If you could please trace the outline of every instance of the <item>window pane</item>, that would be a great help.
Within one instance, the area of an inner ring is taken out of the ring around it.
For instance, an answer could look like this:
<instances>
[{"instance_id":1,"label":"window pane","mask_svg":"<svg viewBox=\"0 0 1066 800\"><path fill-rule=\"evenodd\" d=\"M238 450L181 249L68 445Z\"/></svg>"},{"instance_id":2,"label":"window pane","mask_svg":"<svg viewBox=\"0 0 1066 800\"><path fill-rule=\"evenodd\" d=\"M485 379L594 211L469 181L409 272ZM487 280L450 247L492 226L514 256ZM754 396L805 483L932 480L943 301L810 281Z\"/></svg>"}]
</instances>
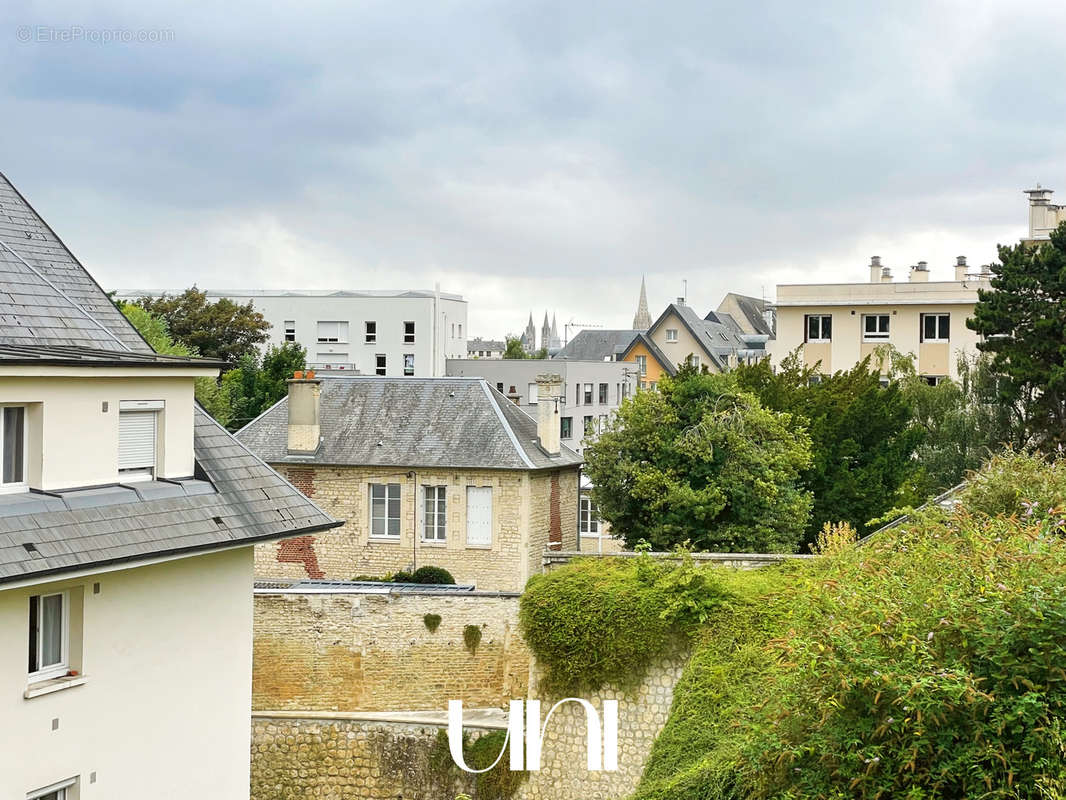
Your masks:
<instances>
[{"instance_id":1,"label":"window pane","mask_svg":"<svg viewBox=\"0 0 1066 800\"><path fill-rule=\"evenodd\" d=\"M388 526L387 528L389 536L400 536L400 521L398 517L390 517L388 520Z\"/></svg>"},{"instance_id":2,"label":"window pane","mask_svg":"<svg viewBox=\"0 0 1066 800\"><path fill-rule=\"evenodd\" d=\"M823 316L821 319L821 338L828 340L831 339L832 324L831 320L832 320L831 316Z\"/></svg>"},{"instance_id":3,"label":"window pane","mask_svg":"<svg viewBox=\"0 0 1066 800\"><path fill-rule=\"evenodd\" d=\"M947 315L943 315L939 317L939 338L944 339L949 339L949 321L950 317Z\"/></svg>"},{"instance_id":4,"label":"window pane","mask_svg":"<svg viewBox=\"0 0 1066 800\"><path fill-rule=\"evenodd\" d=\"M384 499L385 495L385 486L380 484L372 484L371 487L371 497L376 500L379 499Z\"/></svg>"},{"instance_id":5,"label":"window pane","mask_svg":"<svg viewBox=\"0 0 1066 800\"><path fill-rule=\"evenodd\" d=\"M38 646L39 616L39 596L31 596L29 602L29 664L28 671L32 674L40 669Z\"/></svg>"},{"instance_id":6,"label":"window pane","mask_svg":"<svg viewBox=\"0 0 1066 800\"><path fill-rule=\"evenodd\" d=\"M819 333L818 318L813 316L807 316L807 340L815 340L819 338Z\"/></svg>"},{"instance_id":7,"label":"window pane","mask_svg":"<svg viewBox=\"0 0 1066 800\"><path fill-rule=\"evenodd\" d=\"M51 595L42 598L41 619L41 668L62 663L63 658L62 649L63 619L63 595Z\"/></svg>"},{"instance_id":8,"label":"window pane","mask_svg":"<svg viewBox=\"0 0 1066 800\"><path fill-rule=\"evenodd\" d=\"M23 450L24 440L25 409L21 407L5 407L3 411L3 460L2 483L18 483L24 481L24 454Z\"/></svg>"},{"instance_id":9,"label":"window pane","mask_svg":"<svg viewBox=\"0 0 1066 800\"><path fill-rule=\"evenodd\" d=\"M936 339L936 321L934 316L930 315L925 315L923 318L923 331L924 339Z\"/></svg>"},{"instance_id":10,"label":"window pane","mask_svg":"<svg viewBox=\"0 0 1066 800\"><path fill-rule=\"evenodd\" d=\"M386 515L386 509L385 500L376 498L372 500L372 517L375 519L383 519Z\"/></svg>"}]
</instances>

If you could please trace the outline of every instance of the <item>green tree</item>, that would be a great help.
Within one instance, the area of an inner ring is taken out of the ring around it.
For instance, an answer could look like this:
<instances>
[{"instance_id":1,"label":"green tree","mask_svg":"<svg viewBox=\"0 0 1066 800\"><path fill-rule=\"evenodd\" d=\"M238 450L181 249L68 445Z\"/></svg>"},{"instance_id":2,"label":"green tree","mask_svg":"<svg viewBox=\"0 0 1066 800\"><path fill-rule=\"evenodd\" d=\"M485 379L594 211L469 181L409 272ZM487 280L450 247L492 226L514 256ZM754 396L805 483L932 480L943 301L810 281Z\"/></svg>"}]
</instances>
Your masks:
<instances>
[{"instance_id":1,"label":"green tree","mask_svg":"<svg viewBox=\"0 0 1066 800\"><path fill-rule=\"evenodd\" d=\"M642 539L662 551L687 541L698 550L733 552L794 552L801 540L811 510L811 495L799 485L799 474L810 465L810 438L789 414L764 408L753 394L740 390L731 376L701 374L692 367L683 367L675 378L661 380L658 391L642 392L624 402L609 426L585 452L587 474L594 485L592 495L602 515L632 548Z\"/></svg>"},{"instance_id":2,"label":"green tree","mask_svg":"<svg viewBox=\"0 0 1066 800\"><path fill-rule=\"evenodd\" d=\"M249 302L242 305L224 297L213 303L207 300L206 293L194 286L178 295L145 296L138 299L134 304L159 317L165 322L170 335L177 341L183 343L205 357L216 358L233 366L244 356L257 354L258 346L266 341L270 324Z\"/></svg>"},{"instance_id":3,"label":"green tree","mask_svg":"<svg viewBox=\"0 0 1066 800\"><path fill-rule=\"evenodd\" d=\"M999 246L1000 263L992 265L991 290L980 290L973 317L967 321L967 326L982 336L979 349L992 355L993 368L1004 377L999 384L999 397L1002 402L1026 408L1026 431L1040 449L1051 453L1066 442L1066 222L1051 233L1050 242L1039 245Z\"/></svg>"},{"instance_id":4,"label":"green tree","mask_svg":"<svg viewBox=\"0 0 1066 800\"><path fill-rule=\"evenodd\" d=\"M229 399L232 410L231 427L237 430L283 398L287 392L287 380L292 377L294 371L304 369L306 365L306 349L294 342L286 342L279 346L270 346L260 360L257 354L250 354L242 357L237 367L225 373L222 380L223 391Z\"/></svg>"},{"instance_id":5,"label":"green tree","mask_svg":"<svg viewBox=\"0 0 1066 800\"><path fill-rule=\"evenodd\" d=\"M547 348L542 347L541 349L532 354L528 353L523 346L520 338L507 336L505 339L506 345L503 357L505 359L548 359L548 353Z\"/></svg>"},{"instance_id":6,"label":"green tree","mask_svg":"<svg viewBox=\"0 0 1066 800\"><path fill-rule=\"evenodd\" d=\"M858 531L866 530L866 522L914 499L908 489L922 466L912 457L923 436L921 428L912 421L912 411L901 388L895 384L881 386L880 370L871 369L868 358L849 370L821 377L813 367L802 366L796 353L791 354L775 372L766 360L750 365L741 365L733 372L740 387L755 394L768 409L789 413L808 431L812 444L812 461L802 476L802 485L814 494L813 512L806 527L805 544L812 544L826 522L847 522Z\"/></svg>"},{"instance_id":7,"label":"green tree","mask_svg":"<svg viewBox=\"0 0 1066 800\"><path fill-rule=\"evenodd\" d=\"M165 321L160 317L146 310L141 306L129 303L119 303L120 309L130 323L138 330L155 352L166 355L189 356L197 356L195 350L183 343L174 341L169 332ZM228 396L217 379L209 377L200 377L195 379L195 396L200 405L220 423L228 426L232 418L232 410Z\"/></svg>"}]
</instances>

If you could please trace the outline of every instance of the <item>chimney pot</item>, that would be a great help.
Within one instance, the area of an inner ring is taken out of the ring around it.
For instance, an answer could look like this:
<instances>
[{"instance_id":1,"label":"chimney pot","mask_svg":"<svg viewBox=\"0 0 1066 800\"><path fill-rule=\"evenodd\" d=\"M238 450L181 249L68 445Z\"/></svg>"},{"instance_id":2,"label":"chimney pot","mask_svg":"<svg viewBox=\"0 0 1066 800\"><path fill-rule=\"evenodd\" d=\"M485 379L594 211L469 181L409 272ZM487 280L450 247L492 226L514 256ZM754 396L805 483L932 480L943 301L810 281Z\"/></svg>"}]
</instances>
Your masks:
<instances>
[{"instance_id":1,"label":"chimney pot","mask_svg":"<svg viewBox=\"0 0 1066 800\"><path fill-rule=\"evenodd\" d=\"M289 453L308 454L316 452L319 446L321 438L319 414L320 406L321 381L314 379L313 372L309 372L307 377L295 377L288 381L288 436L287 449Z\"/></svg>"},{"instance_id":2,"label":"chimney pot","mask_svg":"<svg viewBox=\"0 0 1066 800\"><path fill-rule=\"evenodd\" d=\"M537 415L537 426L538 440L542 449L550 455L557 455L561 452L560 439L560 421L559 404L562 392L562 379L560 375L547 373L536 376L538 398Z\"/></svg>"},{"instance_id":3,"label":"chimney pot","mask_svg":"<svg viewBox=\"0 0 1066 800\"><path fill-rule=\"evenodd\" d=\"M966 256L958 256L955 267L955 280L961 282L966 280L967 270Z\"/></svg>"}]
</instances>

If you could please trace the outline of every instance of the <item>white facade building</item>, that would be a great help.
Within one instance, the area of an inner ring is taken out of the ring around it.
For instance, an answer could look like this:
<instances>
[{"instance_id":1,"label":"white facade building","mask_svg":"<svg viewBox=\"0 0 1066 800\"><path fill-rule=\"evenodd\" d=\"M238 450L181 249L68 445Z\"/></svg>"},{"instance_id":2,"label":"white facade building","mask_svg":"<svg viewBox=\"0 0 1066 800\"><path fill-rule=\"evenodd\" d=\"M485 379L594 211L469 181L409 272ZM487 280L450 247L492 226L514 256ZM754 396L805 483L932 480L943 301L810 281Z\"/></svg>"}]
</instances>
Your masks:
<instances>
[{"instance_id":1,"label":"white facade building","mask_svg":"<svg viewBox=\"0 0 1066 800\"><path fill-rule=\"evenodd\" d=\"M206 290L207 298L212 301L225 297L242 304L249 301L271 324L269 345L293 340L306 348L308 368L324 372L348 372L367 375L432 377L444 375L446 358L467 356L467 303L460 295L430 290L391 291L362 291ZM125 291L118 294L125 299L135 299L153 292Z\"/></svg>"}]
</instances>

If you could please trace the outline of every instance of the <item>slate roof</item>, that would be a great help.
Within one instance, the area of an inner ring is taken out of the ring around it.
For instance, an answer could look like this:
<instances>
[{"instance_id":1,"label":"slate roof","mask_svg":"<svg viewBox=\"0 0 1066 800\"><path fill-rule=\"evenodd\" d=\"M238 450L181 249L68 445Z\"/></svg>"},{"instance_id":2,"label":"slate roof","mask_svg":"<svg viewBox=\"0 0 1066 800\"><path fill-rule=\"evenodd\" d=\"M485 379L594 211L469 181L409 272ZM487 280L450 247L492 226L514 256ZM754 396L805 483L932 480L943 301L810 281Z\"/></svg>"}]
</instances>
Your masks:
<instances>
[{"instance_id":1,"label":"slate roof","mask_svg":"<svg viewBox=\"0 0 1066 800\"><path fill-rule=\"evenodd\" d=\"M198 406L194 417L194 449L197 473L193 480L124 487L120 485L67 492L0 495L0 583L149 558L205 551L312 532L340 525L234 439ZM0 176L0 363L167 364L214 366L213 361L157 356L65 246L1 173Z\"/></svg>"},{"instance_id":2,"label":"slate roof","mask_svg":"<svg viewBox=\"0 0 1066 800\"><path fill-rule=\"evenodd\" d=\"M620 330L586 329L581 331L558 352L551 358L558 359L598 361L613 360L627 348L639 331L633 330Z\"/></svg>"},{"instance_id":3,"label":"slate roof","mask_svg":"<svg viewBox=\"0 0 1066 800\"><path fill-rule=\"evenodd\" d=\"M236 433L238 439L267 463L312 463L324 465L387 466L399 469L425 468L546 469L580 465L582 458L564 446L556 457L548 456L537 443L537 422L481 378L390 378L374 376L322 376L320 403L321 446L313 456L290 456L287 450L287 397Z\"/></svg>"},{"instance_id":4,"label":"slate roof","mask_svg":"<svg viewBox=\"0 0 1066 800\"><path fill-rule=\"evenodd\" d=\"M744 316L746 323L746 327L741 323L741 328L748 332L763 335L774 338L775 332L763 315L769 307L767 301L753 297L730 292L725 298L732 297Z\"/></svg>"},{"instance_id":5,"label":"slate roof","mask_svg":"<svg viewBox=\"0 0 1066 800\"><path fill-rule=\"evenodd\" d=\"M675 314L692 336L701 344L705 355L713 361L720 370L724 372L729 368L728 356L748 349L748 344L728 325L718 320L716 316L713 320L701 318L690 306L675 304L669 305L650 330L649 334L655 331L671 313ZM707 316L714 316L716 312L712 312Z\"/></svg>"}]
</instances>

